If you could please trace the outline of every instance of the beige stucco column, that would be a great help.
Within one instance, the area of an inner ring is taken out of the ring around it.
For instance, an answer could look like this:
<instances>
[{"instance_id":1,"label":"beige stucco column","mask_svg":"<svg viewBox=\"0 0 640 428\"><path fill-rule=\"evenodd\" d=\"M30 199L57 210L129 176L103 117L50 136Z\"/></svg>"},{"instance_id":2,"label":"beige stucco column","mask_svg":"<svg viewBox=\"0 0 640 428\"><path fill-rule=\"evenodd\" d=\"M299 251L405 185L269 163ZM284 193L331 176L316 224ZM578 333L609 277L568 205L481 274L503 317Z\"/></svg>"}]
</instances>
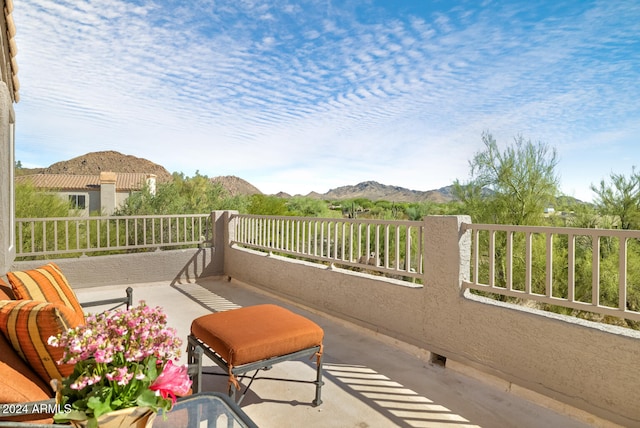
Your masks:
<instances>
[{"instance_id":1,"label":"beige stucco column","mask_svg":"<svg viewBox=\"0 0 640 428\"><path fill-rule=\"evenodd\" d=\"M0 82L0 275L6 273L15 257L15 234L14 187L14 170L15 166L14 153L14 112L9 91L5 83Z\"/></svg>"},{"instance_id":2,"label":"beige stucco column","mask_svg":"<svg viewBox=\"0 0 640 428\"><path fill-rule=\"evenodd\" d=\"M470 270L471 240L471 234L462 230L462 223L471 223L470 216L428 216L423 219L424 225L424 298L422 310L423 316L421 323L423 330L422 345L434 353L448 358L456 355L461 348L460 344L466 340L464 336L465 330L458 328L464 316L462 306L462 281L468 278Z\"/></svg>"},{"instance_id":3,"label":"beige stucco column","mask_svg":"<svg viewBox=\"0 0 640 428\"><path fill-rule=\"evenodd\" d=\"M210 271L212 275L223 275L225 272L225 253L231 242L234 238L235 228L232 223L231 216L238 213L238 211L230 211L216 210L211 213L211 217L213 232L213 245L214 251Z\"/></svg>"},{"instance_id":4,"label":"beige stucco column","mask_svg":"<svg viewBox=\"0 0 640 428\"><path fill-rule=\"evenodd\" d=\"M145 178L146 184L148 188L150 194L155 196L156 195L157 185L156 187L157 181L157 176L154 174L147 174Z\"/></svg>"},{"instance_id":5,"label":"beige stucco column","mask_svg":"<svg viewBox=\"0 0 640 428\"><path fill-rule=\"evenodd\" d=\"M469 271L471 252L471 233L462 231L462 223L471 223L471 218L467 216L429 216L424 218L424 252L427 256L424 262L424 283L426 288L436 288L458 300L460 293L462 281L469 279Z\"/></svg>"}]
</instances>

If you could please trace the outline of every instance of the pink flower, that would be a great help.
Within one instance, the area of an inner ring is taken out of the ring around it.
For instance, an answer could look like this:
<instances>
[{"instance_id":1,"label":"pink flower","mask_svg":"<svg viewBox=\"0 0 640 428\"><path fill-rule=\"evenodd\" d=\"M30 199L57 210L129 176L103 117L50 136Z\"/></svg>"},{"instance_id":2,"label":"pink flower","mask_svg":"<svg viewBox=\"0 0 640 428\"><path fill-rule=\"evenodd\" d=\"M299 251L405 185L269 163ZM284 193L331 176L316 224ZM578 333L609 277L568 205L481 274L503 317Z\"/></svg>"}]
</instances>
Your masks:
<instances>
[{"instance_id":1,"label":"pink flower","mask_svg":"<svg viewBox=\"0 0 640 428\"><path fill-rule=\"evenodd\" d=\"M176 394L181 395L185 395L188 393L192 383L188 375L186 365L180 366L174 365L172 361L169 360L161 373L151 385L149 389L160 393L165 400L170 397L174 405L177 399Z\"/></svg>"}]
</instances>

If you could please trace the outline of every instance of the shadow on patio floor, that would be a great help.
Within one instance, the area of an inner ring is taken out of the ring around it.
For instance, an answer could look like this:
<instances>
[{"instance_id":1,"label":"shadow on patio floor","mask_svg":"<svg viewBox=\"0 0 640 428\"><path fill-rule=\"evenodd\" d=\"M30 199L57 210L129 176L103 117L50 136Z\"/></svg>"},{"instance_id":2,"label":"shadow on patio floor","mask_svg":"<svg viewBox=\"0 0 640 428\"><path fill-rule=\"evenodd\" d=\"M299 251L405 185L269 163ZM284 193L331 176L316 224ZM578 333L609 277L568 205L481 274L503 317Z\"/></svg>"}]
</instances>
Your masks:
<instances>
[{"instance_id":1,"label":"shadow on patio floor","mask_svg":"<svg viewBox=\"0 0 640 428\"><path fill-rule=\"evenodd\" d=\"M259 375L240 406L261 428L280 427L447 427L525 428L550 427L581 428L592 426L526 400L453 370L429 363L429 352L397 344L370 331L316 312L312 312L286 302L246 285L215 278L203 278L194 283L180 284L155 283L134 285L134 303L144 299L149 305L164 307L171 324L186 341L192 319L213 311L222 311L255 304L270 303L279 304L316 322L325 330L323 404L317 408L311 405L316 387L295 381L315 379L315 368L310 360L284 362ZM223 374L204 376L203 390L226 391L228 378L212 363L205 359L205 371ZM113 296L118 286L76 289L81 301L95 300ZM294 382L284 382L259 377L284 377ZM101 308L90 308L94 312Z\"/></svg>"}]
</instances>

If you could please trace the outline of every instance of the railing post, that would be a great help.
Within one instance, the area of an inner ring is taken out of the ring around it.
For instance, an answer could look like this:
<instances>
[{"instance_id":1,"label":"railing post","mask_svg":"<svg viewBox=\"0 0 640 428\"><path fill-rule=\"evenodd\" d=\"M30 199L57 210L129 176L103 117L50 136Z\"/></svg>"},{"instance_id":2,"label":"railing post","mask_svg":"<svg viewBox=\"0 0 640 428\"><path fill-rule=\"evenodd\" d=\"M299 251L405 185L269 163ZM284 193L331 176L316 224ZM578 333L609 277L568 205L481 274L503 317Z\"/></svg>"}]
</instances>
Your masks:
<instances>
[{"instance_id":1,"label":"railing post","mask_svg":"<svg viewBox=\"0 0 640 428\"><path fill-rule=\"evenodd\" d=\"M231 242L236 240L236 225L239 219L235 218L231 219L233 215L239 214L239 212L235 210L224 211L224 242L225 246L229 246Z\"/></svg>"},{"instance_id":2,"label":"railing post","mask_svg":"<svg viewBox=\"0 0 640 428\"><path fill-rule=\"evenodd\" d=\"M423 278L424 290L426 297L423 310L425 314L424 325L425 332L430 332L425 335L425 341L431 345L431 364L446 366L447 357L455 346L442 339L438 331L446 327L449 322L455 323L460 315L457 311L463 291L462 282L470 277L471 233L463 229L462 223L471 223L470 216L428 216L423 218L424 265Z\"/></svg>"},{"instance_id":3,"label":"railing post","mask_svg":"<svg viewBox=\"0 0 640 428\"><path fill-rule=\"evenodd\" d=\"M211 267L213 275L224 275L224 262L226 249L235 235L235 230L232 226L230 219L232 214L238 214L238 211L230 211L216 210L211 213L211 223L213 231L213 237L212 241L214 249L213 250Z\"/></svg>"},{"instance_id":4,"label":"railing post","mask_svg":"<svg viewBox=\"0 0 640 428\"><path fill-rule=\"evenodd\" d=\"M469 279L470 271L471 245L471 232L463 230L462 223L471 223L470 216L430 216L424 217L424 282L426 292L437 291L447 294L454 290L456 297L461 293L462 282Z\"/></svg>"}]
</instances>

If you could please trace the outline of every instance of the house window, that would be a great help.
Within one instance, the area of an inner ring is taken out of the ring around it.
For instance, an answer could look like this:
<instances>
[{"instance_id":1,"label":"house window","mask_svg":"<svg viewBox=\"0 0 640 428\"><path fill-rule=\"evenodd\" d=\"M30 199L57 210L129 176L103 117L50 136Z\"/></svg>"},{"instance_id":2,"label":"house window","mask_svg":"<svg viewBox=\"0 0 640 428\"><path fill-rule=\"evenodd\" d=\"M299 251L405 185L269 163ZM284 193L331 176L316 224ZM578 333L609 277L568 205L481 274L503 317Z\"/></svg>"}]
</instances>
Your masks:
<instances>
[{"instance_id":1,"label":"house window","mask_svg":"<svg viewBox=\"0 0 640 428\"><path fill-rule=\"evenodd\" d=\"M85 195L69 195L69 200L71 208L74 209L84 210L86 207L86 199Z\"/></svg>"}]
</instances>

